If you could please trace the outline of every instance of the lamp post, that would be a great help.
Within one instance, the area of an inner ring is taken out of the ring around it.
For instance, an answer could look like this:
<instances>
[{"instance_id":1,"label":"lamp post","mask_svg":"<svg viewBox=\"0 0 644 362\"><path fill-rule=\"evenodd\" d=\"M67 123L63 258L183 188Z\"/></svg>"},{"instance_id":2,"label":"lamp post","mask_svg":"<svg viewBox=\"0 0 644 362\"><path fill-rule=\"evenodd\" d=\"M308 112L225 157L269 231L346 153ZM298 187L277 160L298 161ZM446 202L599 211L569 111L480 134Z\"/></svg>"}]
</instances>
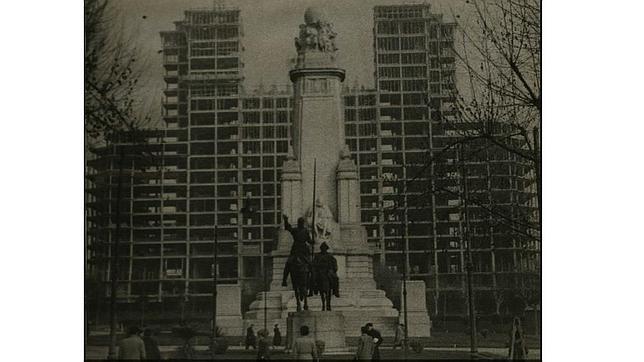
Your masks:
<instances>
[{"instance_id":1,"label":"lamp post","mask_svg":"<svg viewBox=\"0 0 644 362\"><path fill-rule=\"evenodd\" d=\"M117 327L116 304L117 295L118 291L119 263L120 235L120 210L122 186L124 153L123 146L120 146L118 164L118 170L116 196L116 205L115 216L116 220L115 233L115 239L112 248L113 252L111 257L110 304L109 314L110 326L110 343L108 351L108 359L112 360L117 358L116 345L117 340L116 331Z\"/></svg>"},{"instance_id":2,"label":"lamp post","mask_svg":"<svg viewBox=\"0 0 644 362\"><path fill-rule=\"evenodd\" d=\"M474 304L472 272L473 266L472 261L471 240L469 237L469 228L468 205L467 172L465 165L463 150L463 145L461 144L459 148L461 167L461 175L463 195L462 195L464 215L465 225L464 239L466 243L467 253L466 273L468 296L468 310L470 322L470 330L471 352L472 354L477 353L477 341L476 320Z\"/></svg>"},{"instance_id":3,"label":"lamp post","mask_svg":"<svg viewBox=\"0 0 644 362\"><path fill-rule=\"evenodd\" d=\"M266 267L265 263L262 263L262 267L263 287L264 291L263 292L263 302L264 300L263 307L264 311L263 319L264 329L267 330L267 276ZM256 210L252 206L250 197L247 197L245 201L244 205L241 209L242 215L247 216L252 216ZM262 256L263 259L263 253Z\"/></svg>"},{"instance_id":4,"label":"lamp post","mask_svg":"<svg viewBox=\"0 0 644 362\"><path fill-rule=\"evenodd\" d=\"M403 208L401 211L402 215L401 220L401 237L403 244L403 254L404 258L403 263L403 294L404 316L404 344L403 342L405 360L407 359L408 349L408 316L407 293L408 264L408 244L405 237L406 224L405 226L406 218L406 209L407 205L406 200L406 192L405 181L403 181Z\"/></svg>"},{"instance_id":5,"label":"lamp post","mask_svg":"<svg viewBox=\"0 0 644 362\"><path fill-rule=\"evenodd\" d=\"M213 300L212 323L212 336L213 342L216 337L216 333L217 305L217 280L218 276L217 274L218 270L217 265L218 247L217 236L217 230L216 219L215 222L214 230L213 247L213 289L212 296Z\"/></svg>"}]
</instances>

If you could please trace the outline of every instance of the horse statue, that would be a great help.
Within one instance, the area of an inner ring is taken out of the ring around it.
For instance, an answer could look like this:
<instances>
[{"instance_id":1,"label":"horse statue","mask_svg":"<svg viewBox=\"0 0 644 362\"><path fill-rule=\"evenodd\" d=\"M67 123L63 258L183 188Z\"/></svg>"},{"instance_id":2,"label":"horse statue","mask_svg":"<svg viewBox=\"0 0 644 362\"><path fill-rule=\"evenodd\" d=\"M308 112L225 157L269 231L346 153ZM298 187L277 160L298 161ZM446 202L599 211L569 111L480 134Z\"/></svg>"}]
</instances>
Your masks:
<instances>
[{"instance_id":1,"label":"horse statue","mask_svg":"<svg viewBox=\"0 0 644 362\"><path fill-rule=\"evenodd\" d=\"M305 218L299 218L297 228L292 228L288 221L288 216L283 216L285 229L290 232L293 237L293 242L290 253L285 266L283 275L282 286L287 286L287 278L290 275L297 304L297 311L301 311L303 302L303 309L308 311L308 303L307 298L311 290L311 277L312 271L311 260L313 241L308 230L305 226Z\"/></svg>"},{"instance_id":2,"label":"horse statue","mask_svg":"<svg viewBox=\"0 0 644 362\"><path fill-rule=\"evenodd\" d=\"M316 254L313 261L313 290L315 294L319 293L322 301L322 311L331 311L331 296L332 294L339 298L339 281L337 275L338 266L335 257L328 253L329 246L325 243L320 244L320 253Z\"/></svg>"}]
</instances>

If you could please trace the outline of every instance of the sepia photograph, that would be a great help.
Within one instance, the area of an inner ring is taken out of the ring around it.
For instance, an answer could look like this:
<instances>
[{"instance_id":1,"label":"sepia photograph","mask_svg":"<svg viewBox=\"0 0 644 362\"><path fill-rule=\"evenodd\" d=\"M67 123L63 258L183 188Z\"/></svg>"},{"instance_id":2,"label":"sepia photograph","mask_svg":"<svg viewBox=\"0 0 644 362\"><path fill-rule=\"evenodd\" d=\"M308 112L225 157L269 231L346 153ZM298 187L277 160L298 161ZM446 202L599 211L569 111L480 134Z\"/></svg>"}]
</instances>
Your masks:
<instances>
[{"instance_id":1,"label":"sepia photograph","mask_svg":"<svg viewBox=\"0 0 644 362\"><path fill-rule=\"evenodd\" d=\"M86 360L246 359L343 360L541 359L541 4L539 0L373 1L216 0L212 1L84 0L84 132L85 244L84 331Z\"/></svg>"}]
</instances>

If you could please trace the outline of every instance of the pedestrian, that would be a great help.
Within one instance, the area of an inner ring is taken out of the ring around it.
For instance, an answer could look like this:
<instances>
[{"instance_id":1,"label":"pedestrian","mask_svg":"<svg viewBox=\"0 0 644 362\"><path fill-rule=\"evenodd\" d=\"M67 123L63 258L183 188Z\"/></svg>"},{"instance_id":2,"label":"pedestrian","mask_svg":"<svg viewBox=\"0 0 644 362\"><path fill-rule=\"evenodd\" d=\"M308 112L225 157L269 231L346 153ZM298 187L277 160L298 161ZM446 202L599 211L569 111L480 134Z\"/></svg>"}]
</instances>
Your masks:
<instances>
[{"instance_id":1,"label":"pedestrian","mask_svg":"<svg viewBox=\"0 0 644 362\"><path fill-rule=\"evenodd\" d=\"M372 337L375 345L374 344L374 349L373 356L372 360L380 360L379 346L381 345L383 341L382 338L381 333L377 330L373 328L373 323L367 323L366 326L367 330L367 334Z\"/></svg>"},{"instance_id":2,"label":"pedestrian","mask_svg":"<svg viewBox=\"0 0 644 362\"><path fill-rule=\"evenodd\" d=\"M394 340L393 349L394 350L398 347L404 348L403 347L403 343L405 343L405 339L404 324L400 323L399 323L396 328Z\"/></svg>"},{"instance_id":3,"label":"pedestrian","mask_svg":"<svg viewBox=\"0 0 644 362\"><path fill-rule=\"evenodd\" d=\"M265 329L261 329L257 334L258 337L257 360L270 360L270 355L269 346L270 348L268 337L268 331Z\"/></svg>"},{"instance_id":4,"label":"pedestrian","mask_svg":"<svg viewBox=\"0 0 644 362\"><path fill-rule=\"evenodd\" d=\"M273 346L276 347L281 346L282 340L281 332L279 329L278 324L275 324L274 327Z\"/></svg>"},{"instance_id":5,"label":"pedestrian","mask_svg":"<svg viewBox=\"0 0 644 362\"><path fill-rule=\"evenodd\" d=\"M256 337L253 330L254 325L252 324L246 329L245 349L248 350L250 346L251 347L256 350Z\"/></svg>"},{"instance_id":6,"label":"pedestrian","mask_svg":"<svg viewBox=\"0 0 644 362\"><path fill-rule=\"evenodd\" d=\"M137 326L133 326L128 328L127 337L121 340L118 345L119 346L118 359L123 360L144 360L146 356L145 344L139 335L141 331Z\"/></svg>"},{"instance_id":7,"label":"pedestrian","mask_svg":"<svg viewBox=\"0 0 644 362\"><path fill-rule=\"evenodd\" d=\"M358 346L355 359L358 360L363 360L368 361L372 360L375 347L374 341L372 337L367 334L367 327L362 325L361 330L361 336L358 341Z\"/></svg>"},{"instance_id":8,"label":"pedestrian","mask_svg":"<svg viewBox=\"0 0 644 362\"><path fill-rule=\"evenodd\" d=\"M161 358L157 340L153 336L153 331L149 328L145 328L143 335L143 340L145 348L146 355L146 359L151 360L160 360Z\"/></svg>"},{"instance_id":9,"label":"pedestrian","mask_svg":"<svg viewBox=\"0 0 644 362\"><path fill-rule=\"evenodd\" d=\"M300 326L300 336L295 339L293 347L293 351L295 355L295 359L301 361L314 360L318 360L317 349L314 339L309 336L309 330L308 326Z\"/></svg>"},{"instance_id":10,"label":"pedestrian","mask_svg":"<svg viewBox=\"0 0 644 362\"><path fill-rule=\"evenodd\" d=\"M523 331L521 326L521 322L519 317L514 317L512 328L510 332L510 340L508 344L509 350L509 358L512 360L523 360L527 359L528 351L527 347L525 345Z\"/></svg>"}]
</instances>

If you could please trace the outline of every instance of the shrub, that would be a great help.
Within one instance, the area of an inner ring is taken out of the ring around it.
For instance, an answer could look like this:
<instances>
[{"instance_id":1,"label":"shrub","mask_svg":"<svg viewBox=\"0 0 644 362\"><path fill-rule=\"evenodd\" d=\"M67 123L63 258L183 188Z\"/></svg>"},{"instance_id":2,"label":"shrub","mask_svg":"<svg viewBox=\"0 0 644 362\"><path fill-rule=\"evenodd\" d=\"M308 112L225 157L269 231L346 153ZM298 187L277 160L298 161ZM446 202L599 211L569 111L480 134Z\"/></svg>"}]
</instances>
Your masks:
<instances>
[{"instance_id":1,"label":"shrub","mask_svg":"<svg viewBox=\"0 0 644 362\"><path fill-rule=\"evenodd\" d=\"M417 353L421 353L424 349L424 344L421 340L415 339L411 340L410 339L409 345L413 351Z\"/></svg>"},{"instance_id":2,"label":"shrub","mask_svg":"<svg viewBox=\"0 0 644 362\"><path fill-rule=\"evenodd\" d=\"M319 356L323 354L325 349L325 342L321 340L316 340L315 343L318 355Z\"/></svg>"}]
</instances>

